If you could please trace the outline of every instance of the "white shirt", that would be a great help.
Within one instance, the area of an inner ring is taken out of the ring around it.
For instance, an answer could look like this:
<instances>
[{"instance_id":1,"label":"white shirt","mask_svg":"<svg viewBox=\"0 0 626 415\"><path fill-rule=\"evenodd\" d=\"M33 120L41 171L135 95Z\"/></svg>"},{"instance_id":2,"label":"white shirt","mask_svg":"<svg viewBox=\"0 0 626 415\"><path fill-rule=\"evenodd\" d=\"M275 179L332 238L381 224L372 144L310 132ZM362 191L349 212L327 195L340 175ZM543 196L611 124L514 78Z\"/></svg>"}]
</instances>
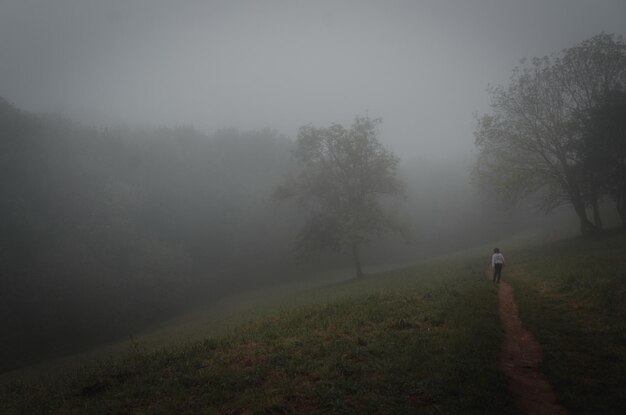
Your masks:
<instances>
[{"instance_id":1,"label":"white shirt","mask_svg":"<svg viewBox=\"0 0 626 415\"><path fill-rule=\"evenodd\" d=\"M504 256L500 253L494 253L492 256L492 267L496 266L494 265L497 264L504 264Z\"/></svg>"}]
</instances>

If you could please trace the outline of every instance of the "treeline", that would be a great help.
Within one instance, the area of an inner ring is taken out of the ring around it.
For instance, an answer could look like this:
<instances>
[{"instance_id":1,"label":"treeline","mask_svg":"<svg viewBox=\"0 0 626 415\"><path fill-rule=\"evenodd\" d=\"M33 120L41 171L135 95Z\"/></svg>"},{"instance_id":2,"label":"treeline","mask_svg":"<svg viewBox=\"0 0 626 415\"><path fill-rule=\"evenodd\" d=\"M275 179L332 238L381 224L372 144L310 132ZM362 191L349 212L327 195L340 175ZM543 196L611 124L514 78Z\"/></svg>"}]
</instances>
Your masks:
<instances>
[{"instance_id":1,"label":"treeline","mask_svg":"<svg viewBox=\"0 0 626 415\"><path fill-rule=\"evenodd\" d=\"M228 129L209 136L188 128L143 130L87 128L54 116L40 116L21 111L3 100L0 104L0 325L3 331L0 370L111 338L124 337L143 326L190 303L210 300L238 282L233 280L229 269L249 267L246 284L257 285L264 276L263 265L288 253L291 238L290 213L270 200L271 192L289 168L291 141L271 130L244 133Z\"/></svg>"}]
</instances>

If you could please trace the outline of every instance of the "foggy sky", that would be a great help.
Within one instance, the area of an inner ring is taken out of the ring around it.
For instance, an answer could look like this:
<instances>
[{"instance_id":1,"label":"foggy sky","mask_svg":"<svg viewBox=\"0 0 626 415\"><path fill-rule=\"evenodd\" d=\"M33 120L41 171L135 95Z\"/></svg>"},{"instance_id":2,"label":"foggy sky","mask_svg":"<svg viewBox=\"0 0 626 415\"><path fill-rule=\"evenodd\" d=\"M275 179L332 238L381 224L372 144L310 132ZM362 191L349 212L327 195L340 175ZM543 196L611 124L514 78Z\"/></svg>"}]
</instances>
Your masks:
<instances>
[{"instance_id":1,"label":"foggy sky","mask_svg":"<svg viewBox=\"0 0 626 415\"><path fill-rule=\"evenodd\" d=\"M471 151L473 144L474 114L488 111L487 85L506 83L513 68L522 57L543 56L571 46L600 32L626 35L626 0L493 0L337 1L65 0L0 0L0 96L29 111L60 113L77 120L98 125L163 126L190 125L207 132L226 127L245 129L272 127L294 138L299 126L310 123L322 127L334 122L350 124L355 115L382 116L381 141L402 157L439 157Z\"/></svg>"}]
</instances>

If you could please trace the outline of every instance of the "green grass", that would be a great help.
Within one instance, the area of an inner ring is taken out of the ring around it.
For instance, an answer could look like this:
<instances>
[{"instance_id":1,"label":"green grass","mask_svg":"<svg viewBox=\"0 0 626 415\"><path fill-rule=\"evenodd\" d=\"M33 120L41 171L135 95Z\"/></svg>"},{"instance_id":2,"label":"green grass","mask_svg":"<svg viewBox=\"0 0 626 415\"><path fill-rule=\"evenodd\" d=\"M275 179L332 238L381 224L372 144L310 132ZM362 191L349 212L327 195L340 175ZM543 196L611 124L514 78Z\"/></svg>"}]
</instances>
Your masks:
<instances>
[{"instance_id":1,"label":"green grass","mask_svg":"<svg viewBox=\"0 0 626 415\"><path fill-rule=\"evenodd\" d=\"M626 233L614 232L597 238L575 238L510 254L504 277L513 285L522 321L538 338L544 353L543 370L555 388L563 404L574 414L626 414Z\"/></svg>"},{"instance_id":2,"label":"green grass","mask_svg":"<svg viewBox=\"0 0 626 415\"><path fill-rule=\"evenodd\" d=\"M138 342L124 356L102 361L98 364L51 379L9 382L0 392L1 413L109 414L114 413L162 414L177 413L235 414L276 413L477 413L515 413L513 402L507 390L507 384L497 367L501 338L495 290L483 276L484 260L457 258L452 261L434 261L409 269L385 273L361 280L335 284L325 288L311 289L285 299L278 308L259 309L259 315L229 329L221 335L156 350L147 350Z\"/></svg>"},{"instance_id":3,"label":"green grass","mask_svg":"<svg viewBox=\"0 0 626 415\"><path fill-rule=\"evenodd\" d=\"M483 275L490 250L481 247L468 253L431 260L410 268L377 274L359 281L334 282L325 287L276 290L270 295L258 293L225 305L210 318L206 311L173 322L148 336L139 336L123 354L80 367L67 366L63 374L57 370L37 379L5 381L0 388L0 414L105 414L118 413L155 414L262 414L301 413L458 414L516 414L514 403L498 365L502 335L497 310L496 288ZM508 261L503 278L512 284L523 322L538 339L544 352L543 370L571 414L626 414L626 233L615 232L596 238L575 238L523 248L523 244L501 244Z\"/></svg>"}]
</instances>

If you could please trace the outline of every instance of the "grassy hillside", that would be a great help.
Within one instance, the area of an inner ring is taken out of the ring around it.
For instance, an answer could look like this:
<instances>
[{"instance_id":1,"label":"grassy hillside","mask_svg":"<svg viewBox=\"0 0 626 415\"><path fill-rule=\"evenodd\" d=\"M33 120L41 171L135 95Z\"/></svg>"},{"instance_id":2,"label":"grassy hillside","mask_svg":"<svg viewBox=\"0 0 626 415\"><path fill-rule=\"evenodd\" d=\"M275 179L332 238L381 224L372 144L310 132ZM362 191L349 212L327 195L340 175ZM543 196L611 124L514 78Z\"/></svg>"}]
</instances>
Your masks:
<instances>
[{"instance_id":1,"label":"grassy hillside","mask_svg":"<svg viewBox=\"0 0 626 415\"><path fill-rule=\"evenodd\" d=\"M223 325L219 334L153 350L145 341L135 342L123 356L100 361L98 365L35 381L6 383L0 391L0 412L12 414L31 413L190 413L224 414L285 413L485 413L504 414L517 412L498 364L502 334L498 317L496 288L484 276L488 248L471 253L433 260L411 268L377 274L359 281L341 282L284 296L280 302L249 308L256 315L242 314ZM594 239L575 238L527 248L504 248L507 262L503 278L513 285L523 322L537 337L545 352L543 369L570 413L624 413L626 390L626 304L626 233L613 233ZM190 327L202 327L197 321L177 333L186 337ZM176 336L175 328L160 332Z\"/></svg>"},{"instance_id":2,"label":"grassy hillside","mask_svg":"<svg viewBox=\"0 0 626 415\"><path fill-rule=\"evenodd\" d=\"M626 235L622 232L615 232L601 237L585 239L574 238L520 252L507 269L510 273L506 276L514 287L521 318L542 344L544 355L543 370L553 384L564 405L573 413L588 414L626 414Z\"/></svg>"},{"instance_id":3,"label":"grassy hillside","mask_svg":"<svg viewBox=\"0 0 626 415\"><path fill-rule=\"evenodd\" d=\"M10 383L0 392L4 413L329 413L442 413L513 413L513 405L497 363L501 337L494 289L483 279L484 260L458 259L453 262L434 262L410 269L377 275L363 280L336 284L327 288L311 290L284 300L282 310L267 311L221 336L147 352L139 343L123 357L101 362L98 366L46 380Z\"/></svg>"}]
</instances>

